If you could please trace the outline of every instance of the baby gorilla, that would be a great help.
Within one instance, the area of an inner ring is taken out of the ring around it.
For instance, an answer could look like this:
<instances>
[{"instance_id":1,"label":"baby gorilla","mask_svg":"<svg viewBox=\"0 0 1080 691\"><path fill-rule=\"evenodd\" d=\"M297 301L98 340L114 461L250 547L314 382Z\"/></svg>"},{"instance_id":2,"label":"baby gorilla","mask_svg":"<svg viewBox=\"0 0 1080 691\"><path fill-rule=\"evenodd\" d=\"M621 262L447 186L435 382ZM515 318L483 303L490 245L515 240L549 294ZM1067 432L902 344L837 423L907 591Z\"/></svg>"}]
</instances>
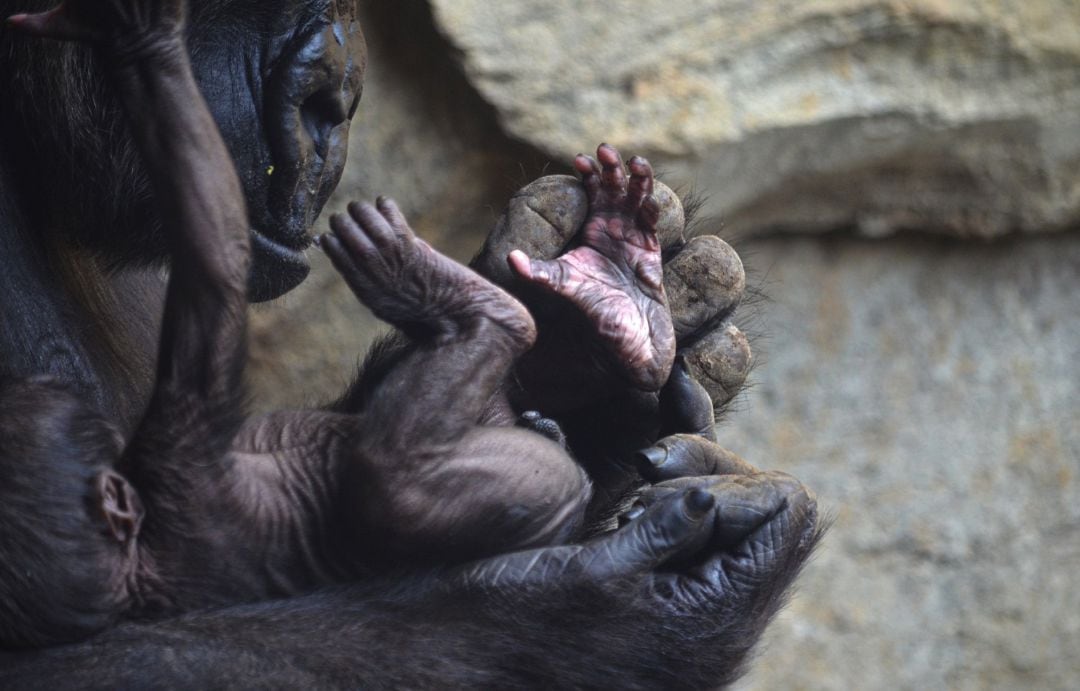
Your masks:
<instances>
[{"instance_id":1,"label":"baby gorilla","mask_svg":"<svg viewBox=\"0 0 1080 691\"><path fill-rule=\"evenodd\" d=\"M515 360L533 345L536 334L533 320L520 302L473 271L436 252L412 232L394 202L380 198L375 206L352 203L346 215L331 219L333 233L320 237L320 244L361 301L407 336L412 343L390 368L362 376L366 404L348 424L351 437L318 462L338 465L343 507L361 542L374 548L387 544L403 559L463 559L563 541L579 526L590 492L586 476L559 444L529 431L491 424L514 419L502 390ZM654 391L667 379L674 354L674 335L663 292L651 167L643 158L631 159L628 181L617 150L601 145L597 161L584 155L577 158L592 210L578 246L554 262L532 262L519 251L508 258L517 272L578 304L630 381ZM523 424L558 435L549 421L527 412Z\"/></svg>"},{"instance_id":2,"label":"baby gorilla","mask_svg":"<svg viewBox=\"0 0 1080 691\"><path fill-rule=\"evenodd\" d=\"M351 205L319 242L360 299L406 337L383 347L378 366L360 375L361 412L284 411L245 421L243 415L247 275L250 255L248 220L232 163L194 82L182 43L183 5L179 0L113 0L109 3L70 0L52 13L12 19L23 32L98 42L145 164L173 247L155 388L144 418L126 445L112 426L74 393L39 379L0 386L0 404L23 412L0 432L0 646L40 645L82 638L122 617L152 617L215 605L285 596L362 576L368 569L415 563L442 564L566 540L580 523L591 491L586 476L558 442L515 426L503 390L514 364L537 336L531 316L515 298L417 239L392 201ZM616 150L601 145L597 161L582 155L575 161L590 200L590 213L577 246L558 260L533 262L519 252L508 258L516 273L578 305L627 379L653 391L665 382L674 358L674 333L663 292L652 171L644 159L631 159L629 180Z\"/></svg>"},{"instance_id":3,"label":"baby gorilla","mask_svg":"<svg viewBox=\"0 0 1080 691\"><path fill-rule=\"evenodd\" d=\"M85 637L120 617L152 617L214 605L291 595L356 577L373 568L419 563L442 564L567 540L581 520L591 491L586 476L560 444L532 431L517 428L502 390L515 360L533 344L536 328L527 310L506 292L417 239L392 201L352 205L320 243L360 299L407 338L383 347L378 367L366 369L359 383L365 403L358 414L287 410L244 422L242 374L246 356L246 285L250 248L242 195L231 162L183 58L180 3L167 3L144 15L119 3L107 12L67 11L70 4L51 14L14 20L25 31L71 38L116 35L107 22L156 22L168 45L134 42L107 63L148 170L173 250L155 387L144 418L126 445L114 428L73 392L41 380L8 383L0 389L5 407L20 411L0 433L0 526L0 642L4 647L41 645ZM578 247L554 262L531 262L519 252L509 258L517 273L578 304L628 378L657 389L672 367L674 337L662 287L652 172L644 159L631 160L629 181L617 151L602 145L597 158L577 158L592 208Z\"/></svg>"}]
</instances>

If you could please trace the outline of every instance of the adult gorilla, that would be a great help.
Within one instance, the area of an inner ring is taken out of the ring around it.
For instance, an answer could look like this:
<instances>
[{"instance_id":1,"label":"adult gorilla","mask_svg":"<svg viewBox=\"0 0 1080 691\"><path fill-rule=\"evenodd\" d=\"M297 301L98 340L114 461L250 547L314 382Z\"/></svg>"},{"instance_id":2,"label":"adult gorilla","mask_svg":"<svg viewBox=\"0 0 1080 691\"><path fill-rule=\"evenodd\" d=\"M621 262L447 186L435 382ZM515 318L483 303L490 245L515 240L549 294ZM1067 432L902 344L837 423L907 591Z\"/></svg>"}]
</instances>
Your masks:
<instances>
[{"instance_id":1,"label":"adult gorilla","mask_svg":"<svg viewBox=\"0 0 1080 691\"><path fill-rule=\"evenodd\" d=\"M119 106L100 74L97 56L85 45L28 40L4 27L0 29L0 128L0 226L7 255L0 283L3 296L0 341L3 374L20 377L48 374L74 385L131 428L144 409L152 374L164 285L157 270L167 253L153 198ZM254 260L249 289L252 300L272 299L301 283L310 269L302 250L310 244L307 231L337 184L343 168L350 118L359 103L367 52L351 0L205 0L191 3L189 43L194 71L237 165L251 217ZM1 0L0 15L49 9L52 0Z\"/></svg>"},{"instance_id":2,"label":"adult gorilla","mask_svg":"<svg viewBox=\"0 0 1080 691\"><path fill-rule=\"evenodd\" d=\"M1 679L8 685L256 683L389 686L446 683L512 685L560 682L573 685L714 685L732 678L816 540L816 512L812 496L790 477L760 473L698 436L675 436L648 451L641 460L649 477L663 482L644 492L626 527L590 542L494 558L476 564L383 578L284 602L246 606L149 625L126 624L81 645L33 653L3 653ZM44 375L67 384L128 431L146 403L163 286L154 269L164 253L155 204L123 120L87 52L68 46L35 47L5 34L0 40L4 134L0 160L0 228L10 255L2 279L3 375L25 380ZM357 100L364 65L362 41L350 6L325 2L256 3L240 0L193 5L190 48L197 74L239 167L251 211L256 261L249 290L257 298L272 297L303 279L306 229L338 179L348 114ZM519 400L535 394L569 417L597 422L571 436L610 496L629 482L624 451L654 441L663 420L708 425L708 412L664 410L654 396L632 395L611 383L586 396L542 389L542 377L525 366ZM679 274L687 299L673 310L687 352L706 364L717 327L738 302L691 271ZM545 242L561 250L574 224L572 213L526 239L510 215L477 264L483 268L509 238L541 254ZM558 372L571 368L566 340L554 332L530 367ZM723 247L688 249L680 221L669 247L671 256L723 260ZM6 409L0 425L34 424L20 410ZM672 386L693 395L695 386L680 369ZM40 8L0 2L0 13ZM10 471L20 460L0 449L0 460ZM548 307L549 324L559 307Z\"/></svg>"}]
</instances>

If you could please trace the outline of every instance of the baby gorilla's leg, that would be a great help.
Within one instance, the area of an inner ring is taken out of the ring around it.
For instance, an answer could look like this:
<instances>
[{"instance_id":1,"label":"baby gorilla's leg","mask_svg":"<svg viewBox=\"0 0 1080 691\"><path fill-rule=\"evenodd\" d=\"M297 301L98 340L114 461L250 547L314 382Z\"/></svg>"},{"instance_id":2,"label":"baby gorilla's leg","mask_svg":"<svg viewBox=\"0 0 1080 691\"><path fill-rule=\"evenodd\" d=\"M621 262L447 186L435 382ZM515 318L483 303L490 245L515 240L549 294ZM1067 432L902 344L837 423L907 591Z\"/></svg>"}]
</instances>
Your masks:
<instances>
[{"instance_id":1,"label":"baby gorilla's leg","mask_svg":"<svg viewBox=\"0 0 1080 691\"><path fill-rule=\"evenodd\" d=\"M478 427L477 422L516 359L534 343L535 329L531 316L517 300L464 266L436 252L415 236L392 201L380 199L376 205L351 204L346 215L331 219L332 234L321 237L319 242L360 300L377 315L408 334L414 343L384 371L376 373L365 405L357 417L356 438L342 467L343 489L364 543L394 546L394 554L366 555L393 561L468 558L552 542L571 532L589 494L584 474L558 444L524 429Z\"/></svg>"},{"instance_id":2,"label":"baby gorilla's leg","mask_svg":"<svg viewBox=\"0 0 1080 691\"><path fill-rule=\"evenodd\" d=\"M374 556L379 560L401 563L465 561L517 550L563 543L571 539L580 527L592 489L585 473L558 443L526 429L511 427L473 427L451 446L441 448L418 439L415 448L397 456L395 467L375 470L382 483L365 474L356 501L362 508L363 544L378 545L384 551ZM367 445L370 459L386 453ZM408 464L409 456L424 462Z\"/></svg>"},{"instance_id":3,"label":"baby gorilla's leg","mask_svg":"<svg viewBox=\"0 0 1080 691\"><path fill-rule=\"evenodd\" d=\"M394 420L392 433L411 439L421 429L436 441L458 440L464 431L475 424L507 374L513 361L532 346L536 333L532 317L520 302L470 269L435 251L412 232L397 206L391 200L379 199L376 206L360 203L349 204L348 215L336 215L330 220L333 231L317 240L359 299L382 319L395 326L412 340L411 347L402 349L380 372L364 373L372 391L366 395L365 417L386 414Z\"/></svg>"}]
</instances>

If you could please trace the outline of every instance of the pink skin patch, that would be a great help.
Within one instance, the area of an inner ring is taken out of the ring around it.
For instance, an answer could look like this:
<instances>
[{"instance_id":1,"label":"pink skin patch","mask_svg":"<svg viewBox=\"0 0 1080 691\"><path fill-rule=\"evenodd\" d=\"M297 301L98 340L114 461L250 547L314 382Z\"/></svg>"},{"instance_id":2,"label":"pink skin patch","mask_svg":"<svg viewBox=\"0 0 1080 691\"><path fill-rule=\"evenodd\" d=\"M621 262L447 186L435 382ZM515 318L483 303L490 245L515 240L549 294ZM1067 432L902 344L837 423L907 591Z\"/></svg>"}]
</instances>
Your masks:
<instances>
[{"instance_id":1,"label":"pink skin patch","mask_svg":"<svg viewBox=\"0 0 1080 691\"><path fill-rule=\"evenodd\" d=\"M630 175L627 179L620 154L612 146L602 145L597 149L597 160L583 154L576 157L574 164L582 178L590 204L589 216L578 236L579 246L553 260L533 260L518 249L510 253L507 263L518 276L568 300L583 313L594 327L602 343L632 385L643 390L658 390L667 379L675 354L674 332L663 287L661 249L655 231L660 209L652 196L653 172L646 159L634 157L629 162Z\"/></svg>"}]
</instances>

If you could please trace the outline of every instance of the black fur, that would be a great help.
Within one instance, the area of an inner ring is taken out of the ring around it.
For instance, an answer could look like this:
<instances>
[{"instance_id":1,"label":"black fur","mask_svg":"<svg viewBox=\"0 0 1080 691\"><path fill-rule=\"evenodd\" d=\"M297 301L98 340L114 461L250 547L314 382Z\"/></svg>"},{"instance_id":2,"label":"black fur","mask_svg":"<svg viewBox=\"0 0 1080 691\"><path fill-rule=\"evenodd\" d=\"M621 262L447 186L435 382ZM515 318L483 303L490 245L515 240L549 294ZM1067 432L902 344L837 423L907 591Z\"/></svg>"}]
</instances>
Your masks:
<instances>
[{"instance_id":1,"label":"black fur","mask_svg":"<svg viewBox=\"0 0 1080 691\"><path fill-rule=\"evenodd\" d=\"M108 543L99 525L90 520L87 509L94 504L93 481L98 471L115 463L121 450L117 430L86 407L69 388L52 381L0 382L0 410L6 412L0 430L0 458L18 461L0 463L0 546L0 620L0 641L20 640L28 646L82 638L114 623L117 602L110 600L100 585L109 579ZM54 593L56 597L42 598L40 592Z\"/></svg>"}]
</instances>

